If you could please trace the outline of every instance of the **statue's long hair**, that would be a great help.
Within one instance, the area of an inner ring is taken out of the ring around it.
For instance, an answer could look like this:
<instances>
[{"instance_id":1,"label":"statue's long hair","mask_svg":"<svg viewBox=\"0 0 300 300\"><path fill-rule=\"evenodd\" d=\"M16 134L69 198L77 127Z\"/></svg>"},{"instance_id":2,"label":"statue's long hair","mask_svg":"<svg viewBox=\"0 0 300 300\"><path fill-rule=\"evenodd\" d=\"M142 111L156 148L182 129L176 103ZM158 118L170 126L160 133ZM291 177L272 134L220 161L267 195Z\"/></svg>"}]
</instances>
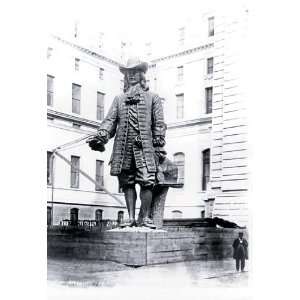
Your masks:
<instances>
[{"instance_id":1,"label":"statue's long hair","mask_svg":"<svg viewBox=\"0 0 300 300\"><path fill-rule=\"evenodd\" d=\"M140 79L140 83L139 81L141 87L144 91L148 91L149 89L149 87L148 87L146 79L145 74L144 72L139 72ZM124 76L124 86L123 91L124 93L128 91L129 87L130 87L128 79L128 73L126 72Z\"/></svg>"}]
</instances>

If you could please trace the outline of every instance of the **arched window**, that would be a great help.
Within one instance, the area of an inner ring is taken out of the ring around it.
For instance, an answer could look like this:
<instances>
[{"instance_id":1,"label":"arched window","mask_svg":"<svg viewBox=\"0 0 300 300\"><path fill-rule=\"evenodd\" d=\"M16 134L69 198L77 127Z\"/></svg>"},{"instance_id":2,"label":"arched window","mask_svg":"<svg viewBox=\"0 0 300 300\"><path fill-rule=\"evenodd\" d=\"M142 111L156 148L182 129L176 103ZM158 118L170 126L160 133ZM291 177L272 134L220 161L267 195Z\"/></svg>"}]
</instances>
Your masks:
<instances>
[{"instance_id":1,"label":"arched window","mask_svg":"<svg viewBox=\"0 0 300 300\"><path fill-rule=\"evenodd\" d=\"M207 149L202 152L202 189L203 191L207 190L207 185L210 179L210 149Z\"/></svg>"},{"instance_id":2,"label":"arched window","mask_svg":"<svg viewBox=\"0 0 300 300\"><path fill-rule=\"evenodd\" d=\"M79 209L77 208L72 208L70 211L70 217L71 225L73 226L77 226L78 224L78 215Z\"/></svg>"},{"instance_id":3,"label":"arched window","mask_svg":"<svg viewBox=\"0 0 300 300\"><path fill-rule=\"evenodd\" d=\"M172 217L175 219L182 218L182 211L178 210L174 210L173 212L172 210Z\"/></svg>"},{"instance_id":4,"label":"arched window","mask_svg":"<svg viewBox=\"0 0 300 300\"><path fill-rule=\"evenodd\" d=\"M123 211L119 211L117 217L117 219L118 223L122 223L122 222L124 218L124 212Z\"/></svg>"},{"instance_id":5,"label":"arched window","mask_svg":"<svg viewBox=\"0 0 300 300\"><path fill-rule=\"evenodd\" d=\"M185 157L184 153L180 152L179 153L175 153L173 156L175 165L178 167L178 183L184 184L184 177L185 161Z\"/></svg>"},{"instance_id":6,"label":"arched window","mask_svg":"<svg viewBox=\"0 0 300 300\"><path fill-rule=\"evenodd\" d=\"M101 209L97 209L95 212L95 220L98 222L102 221L103 215L103 210Z\"/></svg>"}]
</instances>

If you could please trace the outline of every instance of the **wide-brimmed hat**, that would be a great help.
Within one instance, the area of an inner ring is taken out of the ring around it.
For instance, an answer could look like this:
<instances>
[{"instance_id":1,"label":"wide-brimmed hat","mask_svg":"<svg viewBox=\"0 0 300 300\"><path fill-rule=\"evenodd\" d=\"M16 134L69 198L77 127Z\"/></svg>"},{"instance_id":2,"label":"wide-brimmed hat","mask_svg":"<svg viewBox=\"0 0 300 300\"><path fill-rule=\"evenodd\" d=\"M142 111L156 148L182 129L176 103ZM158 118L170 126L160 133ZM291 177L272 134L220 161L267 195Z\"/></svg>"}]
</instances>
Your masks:
<instances>
[{"instance_id":1,"label":"wide-brimmed hat","mask_svg":"<svg viewBox=\"0 0 300 300\"><path fill-rule=\"evenodd\" d=\"M120 66L119 68L121 73L123 73L123 74L129 70L136 69L141 71L145 73L147 72L148 68L148 63L144 62L142 62L139 58L135 57L133 57L128 59L126 66Z\"/></svg>"}]
</instances>

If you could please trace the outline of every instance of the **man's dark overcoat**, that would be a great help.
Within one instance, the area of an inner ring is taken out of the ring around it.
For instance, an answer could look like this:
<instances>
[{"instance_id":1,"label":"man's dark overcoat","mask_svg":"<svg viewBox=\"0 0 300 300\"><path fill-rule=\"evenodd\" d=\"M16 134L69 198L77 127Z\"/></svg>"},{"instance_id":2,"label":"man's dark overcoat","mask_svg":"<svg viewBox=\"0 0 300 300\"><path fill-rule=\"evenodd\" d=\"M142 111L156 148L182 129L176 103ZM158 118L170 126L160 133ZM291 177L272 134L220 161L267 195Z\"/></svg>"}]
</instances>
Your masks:
<instances>
[{"instance_id":1,"label":"man's dark overcoat","mask_svg":"<svg viewBox=\"0 0 300 300\"><path fill-rule=\"evenodd\" d=\"M149 91L143 91L141 95L140 100L137 104L138 121L143 153L146 165L149 172L157 172L157 167L155 157L155 150L152 139L161 137L165 139L166 128L161 100L159 96ZM115 98L106 117L103 121L98 129L98 132L104 130L108 132L109 138L115 137L112 155L110 160L111 168L111 175L116 176L120 174L122 169L122 165L125 153L129 122L128 124L129 114L129 106L126 102L126 94L121 94Z\"/></svg>"},{"instance_id":2,"label":"man's dark overcoat","mask_svg":"<svg viewBox=\"0 0 300 300\"><path fill-rule=\"evenodd\" d=\"M234 240L233 245L232 245L234 250L233 253L233 258L236 259L248 259L248 244L247 240L243 238L241 244L239 238L238 238ZM240 251L239 247L243 247L244 249L244 251Z\"/></svg>"}]
</instances>

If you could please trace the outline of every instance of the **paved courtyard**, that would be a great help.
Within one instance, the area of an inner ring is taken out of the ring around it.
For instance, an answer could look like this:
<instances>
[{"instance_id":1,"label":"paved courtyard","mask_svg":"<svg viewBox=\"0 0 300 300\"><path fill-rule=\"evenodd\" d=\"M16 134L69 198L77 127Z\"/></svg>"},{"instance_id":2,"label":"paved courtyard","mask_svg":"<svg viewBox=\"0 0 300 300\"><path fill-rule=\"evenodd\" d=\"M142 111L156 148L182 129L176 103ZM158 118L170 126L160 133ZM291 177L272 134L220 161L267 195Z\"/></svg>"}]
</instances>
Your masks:
<instances>
[{"instance_id":1,"label":"paved courtyard","mask_svg":"<svg viewBox=\"0 0 300 300\"><path fill-rule=\"evenodd\" d=\"M182 288L197 287L236 287L240 288L247 287L248 283L248 260L246 264L245 272L235 272L235 263L233 259L218 261L193 261L147 266L136 268L129 267L121 264L106 261L84 260L58 259L48 258L48 287L54 287L58 286L63 287L116 287L120 288L137 286L141 287L172 288L178 287Z\"/></svg>"}]
</instances>

